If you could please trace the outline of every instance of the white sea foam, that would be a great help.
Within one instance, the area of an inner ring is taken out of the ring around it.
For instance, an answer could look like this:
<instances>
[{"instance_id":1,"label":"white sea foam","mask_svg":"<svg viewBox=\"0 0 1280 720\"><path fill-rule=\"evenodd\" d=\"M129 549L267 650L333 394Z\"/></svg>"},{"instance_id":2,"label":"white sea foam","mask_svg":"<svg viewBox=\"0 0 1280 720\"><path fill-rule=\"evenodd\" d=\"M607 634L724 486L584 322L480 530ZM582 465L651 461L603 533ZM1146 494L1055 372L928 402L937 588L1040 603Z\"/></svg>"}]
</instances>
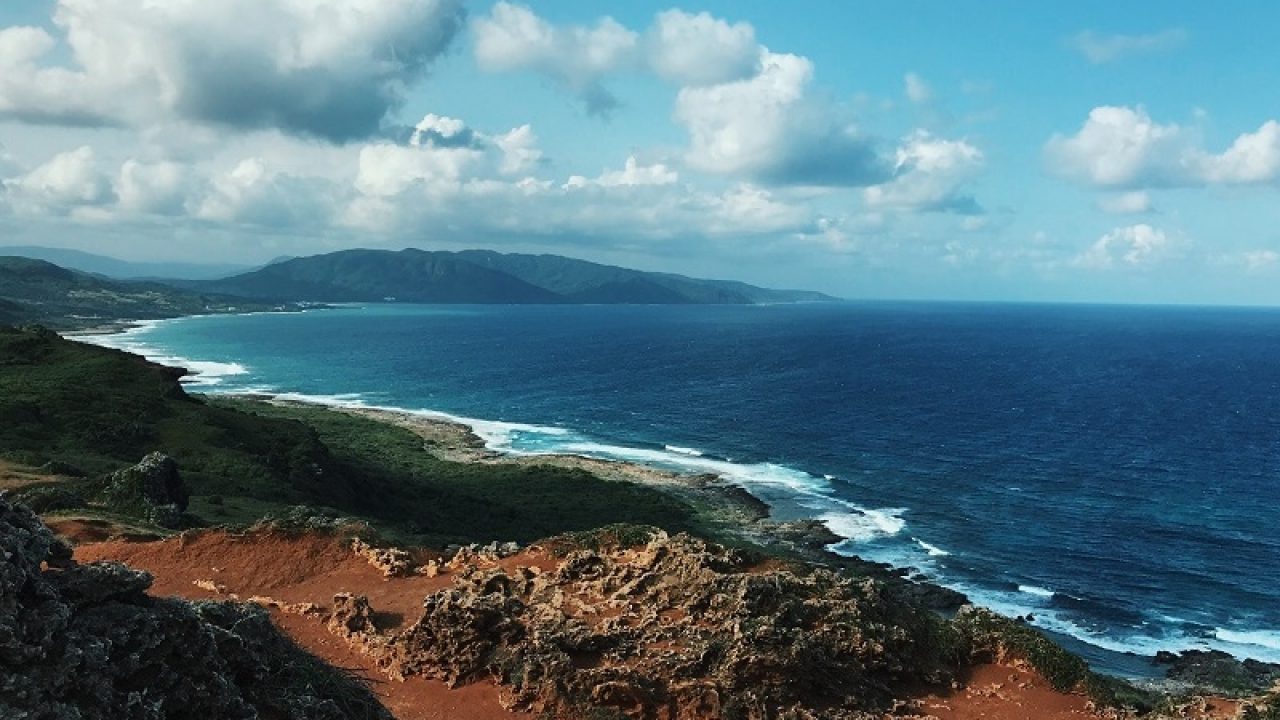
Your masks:
<instances>
[{"instance_id":1,"label":"white sea foam","mask_svg":"<svg viewBox=\"0 0 1280 720\"><path fill-rule=\"evenodd\" d=\"M1027 594L1039 597L1050 598L1054 596L1054 591L1034 585L1020 584L1017 591Z\"/></svg>"},{"instance_id":2,"label":"white sea foam","mask_svg":"<svg viewBox=\"0 0 1280 720\"><path fill-rule=\"evenodd\" d=\"M664 445L664 449L673 453L695 457L701 457L705 454L699 450L692 448L673 445Z\"/></svg>"},{"instance_id":3,"label":"white sea foam","mask_svg":"<svg viewBox=\"0 0 1280 720\"><path fill-rule=\"evenodd\" d=\"M832 512L821 515L818 519L832 532L848 540L859 542L867 542L878 539L895 536L905 527L906 523L900 516L906 510L897 508L880 510L876 509L855 508L850 512Z\"/></svg>"},{"instance_id":4,"label":"white sea foam","mask_svg":"<svg viewBox=\"0 0 1280 720\"><path fill-rule=\"evenodd\" d=\"M1221 628L1216 628L1215 637L1221 641L1235 645L1263 648L1269 651L1275 651L1275 655L1280 655L1280 631L1268 630L1246 630L1240 631Z\"/></svg>"},{"instance_id":5,"label":"white sea foam","mask_svg":"<svg viewBox=\"0 0 1280 720\"><path fill-rule=\"evenodd\" d=\"M1190 649L1204 649L1219 650L1241 658L1252 658L1263 662L1280 663L1280 632L1243 630L1237 631L1218 629L1213 637L1194 634L1165 625L1159 634L1135 632L1121 634L1113 631L1105 633L1087 626L1055 609L1029 604L1024 597L1039 594L1023 592L1020 585L1018 592L991 591L960 583L951 583L950 587L966 594L976 604L1010 617L1033 616L1031 624L1046 630L1071 637L1107 651L1152 656L1161 651L1178 652Z\"/></svg>"},{"instance_id":6,"label":"white sea foam","mask_svg":"<svg viewBox=\"0 0 1280 720\"><path fill-rule=\"evenodd\" d=\"M195 359L175 355L147 344L145 337L160 325L173 321L171 319L140 321L120 333L94 334L71 336L71 339L103 347L121 350L143 356L148 360L162 365L185 368L190 374L183 379L184 384L205 387L221 385L225 378L249 374L249 369L241 363Z\"/></svg>"},{"instance_id":7,"label":"white sea foam","mask_svg":"<svg viewBox=\"0 0 1280 720\"><path fill-rule=\"evenodd\" d=\"M926 551L929 556L936 557L944 557L952 554L948 551L944 550L939 547L918 538L912 538L920 547Z\"/></svg>"}]
</instances>

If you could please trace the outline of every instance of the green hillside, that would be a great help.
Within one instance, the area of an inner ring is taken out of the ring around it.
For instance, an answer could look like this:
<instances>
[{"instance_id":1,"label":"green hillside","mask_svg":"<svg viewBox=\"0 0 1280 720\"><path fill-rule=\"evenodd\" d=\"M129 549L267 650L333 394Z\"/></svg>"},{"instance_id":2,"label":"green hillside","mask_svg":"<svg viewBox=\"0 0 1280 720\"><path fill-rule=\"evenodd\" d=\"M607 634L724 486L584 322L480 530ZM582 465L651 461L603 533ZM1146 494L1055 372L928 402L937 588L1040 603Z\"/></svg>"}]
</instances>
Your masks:
<instances>
[{"instance_id":1,"label":"green hillside","mask_svg":"<svg viewBox=\"0 0 1280 720\"><path fill-rule=\"evenodd\" d=\"M305 300L347 302L392 300L421 303L553 303L561 300L556 294L506 274L473 264L452 254L411 250L396 253L384 251L353 250L283 261L252 272L198 286L217 292L265 300Z\"/></svg>"},{"instance_id":2,"label":"green hillside","mask_svg":"<svg viewBox=\"0 0 1280 720\"><path fill-rule=\"evenodd\" d=\"M0 323L38 323L57 328L74 328L117 319L154 319L201 313L265 309L272 306L259 302L248 302L215 294L181 290L162 283L118 281L63 268L41 260L12 256L0 256Z\"/></svg>"},{"instance_id":3,"label":"green hillside","mask_svg":"<svg viewBox=\"0 0 1280 720\"><path fill-rule=\"evenodd\" d=\"M830 301L836 299L818 292L766 289L740 282L698 279L675 274L646 272L552 255L506 254L484 250L459 251L458 256L479 265L504 272L578 302L622 303L749 304L781 302Z\"/></svg>"},{"instance_id":4,"label":"green hillside","mask_svg":"<svg viewBox=\"0 0 1280 720\"><path fill-rule=\"evenodd\" d=\"M182 286L263 300L362 302L391 300L403 302L446 303L745 304L834 300L817 292L772 290L735 282L696 279L677 275L645 272L550 255L504 254L481 250L454 252L409 249L401 251L353 250L283 261L256 271L209 283L186 283Z\"/></svg>"},{"instance_id":5,"label":"green hillside","mask_svg":"<svg viewBox=\"0 0 1280 720\"><path fill-rule=\"evenodd\" d=\"M105 474L133 465L153 450L175 458L192 499L187 524L244 524L295 505L305 505L363 518L396 535L424 543L533 539L570 530L583 530L617 522L634 522L688 530L692 511L667 495L637 485L603 481L585 472L543 466L458 464L439 460L425 451L421 440L407 430L319 408L284 408L246 401L212 400L186 394L179 382L183 371L157 365L130 354L69 341L48 330L0 327L0 461L63 478L19 491L38 506L94 512L119 511L103 504Z\"/></svg>"}]
</instances>

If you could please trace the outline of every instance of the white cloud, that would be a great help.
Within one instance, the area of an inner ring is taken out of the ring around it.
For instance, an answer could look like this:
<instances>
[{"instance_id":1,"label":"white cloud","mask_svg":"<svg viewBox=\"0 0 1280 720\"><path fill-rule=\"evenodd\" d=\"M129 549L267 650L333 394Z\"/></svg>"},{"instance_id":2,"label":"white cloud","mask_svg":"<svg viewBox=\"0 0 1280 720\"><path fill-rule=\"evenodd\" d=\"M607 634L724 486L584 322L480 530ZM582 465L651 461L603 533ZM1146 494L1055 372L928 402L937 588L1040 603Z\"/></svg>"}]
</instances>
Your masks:
<instances>
[{"instance_id":1,"label":"white cloud","mask_svg":"<svg viewBox=\"0 0 1280 720\"><path fill-rule=\"evenodd\" d=\"M414 183L457 185L472 166L478 163L484 155L482 151L467 147L404 146L386 142L367 145L361 148L359 156L359 168L355 183L356 188L365 195L384 196L397 195Z\"/></svg>"},{"instance_id":2,"label":"white cloud","mask_svg":"<svg viewBox=\"0 0 1280 720\"><path fill-rule=\"evenodd\" d=\"M838 113L806 96L813 77L813 64L806 58L794 55L764 52L759 73L751 78L712 86L682 88L676 100L675 119L690 133L690 146L685 159L692 167L712 173L749 176L780 184L819 185L866 185L884 178L885 170L869 139L862 136L854 125L840 122Z\"/></svg>"},{"instance_id":3,"label":"white cloud","mask_svg":"<svg viewBox=\"0 0 1280 720\"><path fill-rule=\"evenodd\" d=\"M912 103L919 104L925 104L931 101L933 95L932 88L925 82L921 76L913 72L909 72L904 77L904 91L907 97Z\"/></svg>"},{"instance_id":4,"label":"white cloud","mask_svg":"<svg viewBox=\"0 0 1280 720\"><path fill-rule=\"evenodd\" d=\"M1045 152L1050 171L1062 177L1093 186L1111 188L1136 188L1190 186L1210 184L1248 184L1271 183L1280 180L1280 123L1268 120L1256 132L1241 134L1224 153L1214 154L1200 147L1194 133L1176 124L1158 124L1141 108L1103 106L1093 109L1079 131L1072 136L1054 135L1046 145Z\"/></svg>"},{"instance_id":5,"label":"white cloud","mask_svg":"<svg viewBox=\"0 0 1280 720\"><path fill-rule=\"evenodd\" d=\"M424 146L463 147L471 145L474 140L472 132L468 129L463 121L458 119L429 113L415 126L409 141L410 145L417 147Z\"/></svg>"},{"instance_id":6,"label":"white cloud","mask_svg":"<svg viewBox=\"0 0 1280 720\"><path fill-rule=\"evenodd\" d=\"M580 96L591 114L607 114L618 106L618 100L599 83L600 78L634 61L640 36L608 17L602 18L594 27L576 26L558 28L539 17L529 8L507 2L498 2L487 17L476 18L472 24L475 57L481 68L491 71L530 69L549 75Z\"/></svg>"},{"instance_id":7,"label":"white cloud","mask_svg":"<svg viewBox=\"0 0 1280 720\"><path fill-rule=\"evenodd\" d=\"M515 175L532 171L543 159L543 153L537 146L537 138L530 125L526 124L513 129L506 133L492 138L493 142L503 153L500 170L504 175Z\"/></svg>"},{"instance_id":8,"label":"white cloud","mask_svg":"<svg viewBox=\"0 0 1280 720\"><path fill-rule=\"evenodd\" d=\"M1103 235L1087 249L1075 257L1071 264L1077 267L1096 270L1110 270L1119 263L1131 267L1139 267L1147 265L1167 254L1174 243L1164 231L1144 223L1125 227L1118 227Z\"/></svg>"},{"instance_id":9,"label":"white cloud","mask_svg":"<svg viewBox=\"0 0 1280 720\"><path fill-rule=\"evenodd\" d=\"M713 85L753 76L759 66L761 49L755 37L754 29L750 24L742 22L731 24L704 12L694 15L674 8L658 14L652 27L646 35L648 62L657 74L683 86Z\"/></svg>"},{"instance_id":10,"label":"white cloud","mask_svg":"<svg viewBox=\"0 0 1280 720\"><path fill-rule=\"evenodd\" d=\"M1280 261L1280 252L1268 249L1256 250L1248 251L1243 254L1243 258L1247 269L1251 272L1257 272L1277 265Z\"/></svg>"},{"instance_id":11,"label":"white cloud","mask_svg":"<svg viewBox=\"0 0 1280 720\"><path fill-rule=\"evenodd\" d=\"M531 126L525 125L496 136L490 136L472 129L459 119L429 113L415 127L406 144L385 141L367 144L360 148L355 186L361 193L371 196L396 196L413 184L456 186L472 177L492 177L498 175L518 175L536 168L543 156Z\"/></svg>"},{"instance_id":12,"label":"white cloud","mask_svg":"<svg viewBox=\"0 0 1280 720\"><path fill-rule=\"evenodd\" d=\"M678 182L678 173L661 163L645 166L640 165L634 156L628 156L622 170L604 172L594 180L579 175L571 176L567 182L565 187L585 187L591 185L606 187L646 185L668 185Z\"/></svg>"},{"instance_id":13,"label":"white cloud","mask_svg":"<svg viewBox=\"0 0 1280 720\"><path fill-rule=\"evenodd\" d=\"M705 13L693 15L676 9L659 13L643 36L606 17L592 25L555 26L522 5L500 1L489 14L472 22L477 63L489 71L528 70L544 74L581 97L591 113L606 113L620 102L602 83L611 74L625 69L646 70L680 85L673 118L689 132L690 144L684 159L694 169L767 184L823 186L863 186L884 180L888 173L871 140L860 133L845 111L813 93L813 62L799 55L771 52L757 43L752 25L728 22Z\"/></svg>"},{"instance_id":14,"label":"white cloud","mask_svg":"<svg viewBox=\"0 0 1280 720\"><path fill-rule=\"evenodd\" d=\"M1199 157L1201 175L1204 181L1214 183L1242 184L1275 182L1280 176L1280 123L1272 120L1263 124L1257 132L1242 134L1235 140L1230 148L1220 155L1203 155Z\"/></svg>"},{"instance_id":15,"label":"white cloud","mask_svg":"<svg viewBox=\"0 0 1280 720\"><path fill-rule=\"evenodd\" d=\"M1105 212L1112 214L1138 214L1150 212L1152 208L1152 203L1150 195L1147 191L1132 191L1108 195L1098 199L1098 207Z\"/></svg>"},{"instance_id":16,"label":"white cloud","mask_svg":"<svg viewBox=\"0 0 1280 720\"><path fill-rule=\"evenodd\" d=\"M1139 35L1127 35L1123 34L1101 35L1091 31L1084 31L1069 39L1069 44L1093 64L1109 63L1130 55L1170 50L1181 46L1186 42L1188 35L1186 31L1180 28L1170 28L1155 33Z\"/></svg>"},{"instance_id":17,"label":"white cloud","mask_svg":"<svg viewBox=\"0 0 1280 720\"><path fill-rule=\"evenodd\" d=\"M864 190L864 199L869 206L875 208L892 208L916 211L946 211L969 215L981 214L981 209L972 195L963 194L962 189L983 164L983 155L979 149L963 140L949 140L936 138L926 131L918 130L906 138L897 150L893 178L885 183L869 187Z\"/></svg>"},{"instance_id":18,"label":"white cloud","mask_svg":"<svg viewBox=\"0 0 1280 720\"><path fill-rule=\"evenodd\" d=\"M756 41L754 29L749 23L730 23L706 13L690 14L676 8L658 13L649 29L642 34L625 27L610 17L601 18L595 25L554 26L525 6L503 1L496 4L487 16L477 18L472 24L475 58L482 69L494 72L530 70L547 75L579 97L590 114L607 115L621 103L602 81L609 75L623 69L645 69L682 86L699 86L728 82L752 76L759 65L762 49Z\"/></svg>"},{"instance_id":19,"label":"white cloud","mask_svg":"<svg viewBox=\"0 0 1280 720\"><path fill-rule=\"evenodd\" d=\"M115 197L110 179L101 169L93 149L87 145L59 154L20 178L8 183L23 205L37 211L64 213L78 207L103 205L114 201Z\"/></svg>"},{"instance_id":20,"label":"white cloud","mask_svg":"<svg viewBox=\"0 0 1280 720\"><path fill-rule=\"evenodd\" d=\"M1170 184L1170 180L1184 176L1187 171L1183 164L1187 143L1184 131L1176 125L1161 125L1154 122L1142 108L1104 106L1093 109L1081 129L1073 136L1054 135L1045 147L1051 171L1064 177L1103 187L1117 187Z\"/></svg>"},{"instance_id":21,"label":"white cloud","mask_svg":"<svg viewBox=\"0 0 1280 720\"><path fill-rule=\"evenodd\" d=\"M163 3L140 3L135 0L59 0L53 18L60 38L40 28L16 27L0 31L0 115L35 122L150 125L174 119L233 128L278 128L289 132L341 141L372 135L390 111L399 105L403 92L448 45L460 27L464 14L460 0L170 0ZM65 48L69 63L59 65L60 49Z\"/></svg>"},{"instance_id":22,"label":"white cloud","mask_svg":"<svg viewBox=\"0 0 1280 720\"><path fill-rule=\"evenodd\" d=\"M313 227L323 227L328 224L334 203L334 191L329 182L316 178L299 178L275 171L260 158L246 158L229 171L212 179L208 194L204 197L195 214L202 219L234 224L242 224L297 230Z\"/></svg>"},{"instance_id":23,"label":"white cloud","mask_svg":"<svg viewBox=\"0 0 1280 720\"><path fill-rule=\"evenodd\" d=\"M192 180L187 166L172 162L144 163L131 158L123 164L115 185L120 207L125 210L137 213L175 216L183 213L192 190Z\"/></svg>"}]
</instances>

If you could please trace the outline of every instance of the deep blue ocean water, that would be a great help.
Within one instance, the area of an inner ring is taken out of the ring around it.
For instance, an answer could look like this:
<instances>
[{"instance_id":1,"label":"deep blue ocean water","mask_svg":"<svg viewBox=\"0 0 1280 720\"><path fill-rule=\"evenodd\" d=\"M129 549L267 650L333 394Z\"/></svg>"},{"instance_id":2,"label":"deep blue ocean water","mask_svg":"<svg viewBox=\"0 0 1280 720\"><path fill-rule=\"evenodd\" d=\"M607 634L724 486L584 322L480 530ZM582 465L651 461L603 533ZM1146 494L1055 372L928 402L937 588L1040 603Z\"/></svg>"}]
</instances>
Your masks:
<instances>
[{"instance_id":1,"label":"deep blue ocean water","mask_svg":"<svg viewBox=\"0 0 1280 720\"><path fill-rule=\"evenodd\" d=\"M835 550L907 566L1008 614L1034 614L1036 625L1114 652L1207 647L1280 662L1280 310L1013 305L852 303L753 307L376 306L288 314L200 317L150 324L130 333L97 340L200 370L195 390L289 392L326 401L436 411L468 419L491 446L510 452L573 452L727 475L772 504L780 517L816 516L846 539ZM1108 652L1091 656L1105 667Z\"/></svg>"}]
</instances>

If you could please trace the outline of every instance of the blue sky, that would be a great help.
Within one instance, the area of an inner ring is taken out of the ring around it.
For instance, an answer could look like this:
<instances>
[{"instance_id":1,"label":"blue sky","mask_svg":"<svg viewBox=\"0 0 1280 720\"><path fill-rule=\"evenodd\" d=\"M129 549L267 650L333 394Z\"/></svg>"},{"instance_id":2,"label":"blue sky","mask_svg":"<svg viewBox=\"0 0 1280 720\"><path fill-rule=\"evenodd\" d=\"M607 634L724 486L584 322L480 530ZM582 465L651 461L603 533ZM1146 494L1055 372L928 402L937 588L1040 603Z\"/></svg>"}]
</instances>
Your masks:
<instances>
[{"instance_id":1,"label":"blue sky","mask_svg":"<svg viewBox=\"0 0 1280 720\"><path fill-rule=\"evenodd\" d=\"M168 0L11 0L0 7L0 244L63 245L121 257L251 262L349 247L478 247L563 254L648 268L823 290L848 297L1280 304L1280 98L1273 86L1280 59L1273 37L1280 9L1264 3L920 2L491 3L456 0Z\"/></svg>"}]
</instances>

